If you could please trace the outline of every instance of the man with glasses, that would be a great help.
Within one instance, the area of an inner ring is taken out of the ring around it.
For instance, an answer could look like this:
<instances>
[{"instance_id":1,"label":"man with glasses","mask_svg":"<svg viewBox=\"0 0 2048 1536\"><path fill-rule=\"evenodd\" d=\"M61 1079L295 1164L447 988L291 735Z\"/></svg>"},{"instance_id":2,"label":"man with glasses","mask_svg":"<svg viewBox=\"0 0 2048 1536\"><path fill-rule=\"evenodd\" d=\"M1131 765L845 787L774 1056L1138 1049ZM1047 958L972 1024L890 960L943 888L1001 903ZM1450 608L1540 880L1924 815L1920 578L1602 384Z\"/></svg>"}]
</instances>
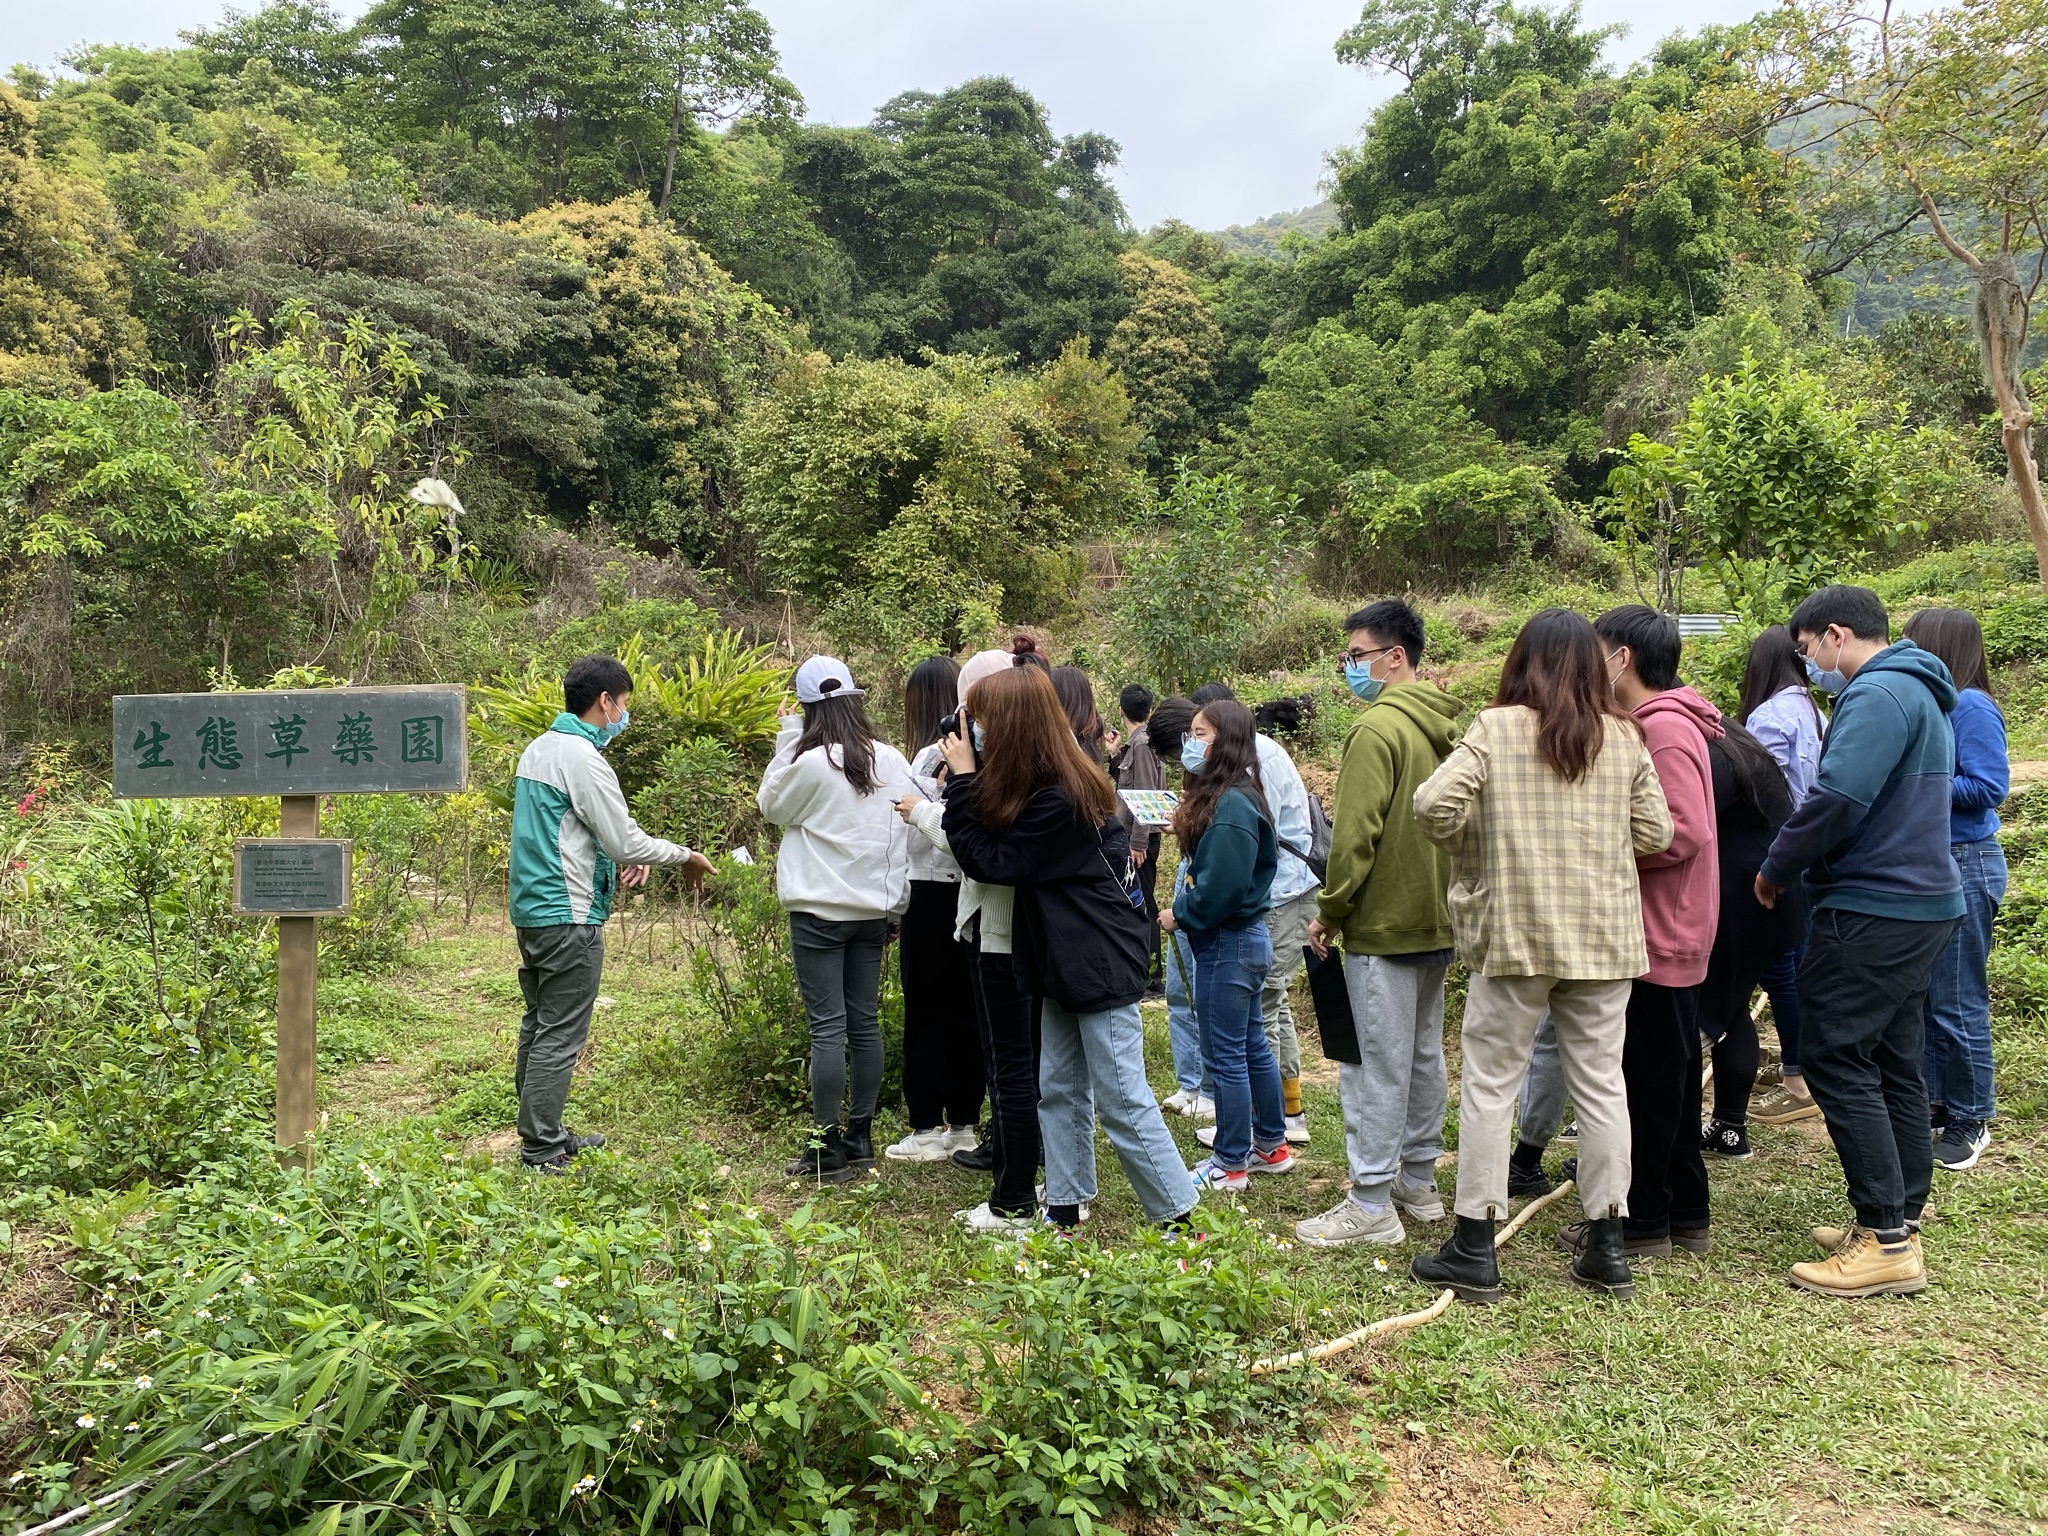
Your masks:
<instances>
[{"instance_id":1,"label":"man with glasses","mask_svg":"<svg viewBox=\"0 0 2048 1536\"><path fill-rule=\"evenodd\" d=\"M1425 837L1412 809L1414 793L1452 750L1461 705L1416 675L1424 644L1423 621L1407 603L1392 599L1376 602L1349 617L1350 647L1338 660L1349 687L1368 706L1347 735L1337 785L1328 864L1307 943L1322 956L1341 938L1344 977L1355 1023L1360 1062L1337 1064L1351 1189L1328 1213L1296 1223L1296 1236L1308 1245L1399 1244L1406 1236L1400 1213L1422 1222L1441 1222L1447 1214L1434 1180L1448 1098L1443 1042L1445 978L1454 949L1446 898L1450 856Z\"/></svg>"},{"instance_id":2,"label":"man with glasses","mask_svg":"<svg viewBox=\"0 0 2048 1536\"><path fill-rule=\"evenodd\" d=\"M1919 1291L1928 1284L1918 1225L1931 1184L1932 1152L1924 1077L1924 1001L1933 971L1965 910L1960 873L1950 851L1950 801L1955 752L1948 718L1958 697L1945 665L1910 641L1888 643L1888 617L1875 593L1856 586L1830 586L1804 600L1787 623L1815 687L1838 696L1813 789L1779 832L1755 880L1756 897L1768 907L1801 876L1812 897L1815 917L1799 983L1802 1010L1801 1062L1841 1161L1856 1221L1849 1229L1815 1228L1827 1258L1791 1266L1791 1283L1816 1293L1844 1298Z\"/></svg>"}]
</instances>

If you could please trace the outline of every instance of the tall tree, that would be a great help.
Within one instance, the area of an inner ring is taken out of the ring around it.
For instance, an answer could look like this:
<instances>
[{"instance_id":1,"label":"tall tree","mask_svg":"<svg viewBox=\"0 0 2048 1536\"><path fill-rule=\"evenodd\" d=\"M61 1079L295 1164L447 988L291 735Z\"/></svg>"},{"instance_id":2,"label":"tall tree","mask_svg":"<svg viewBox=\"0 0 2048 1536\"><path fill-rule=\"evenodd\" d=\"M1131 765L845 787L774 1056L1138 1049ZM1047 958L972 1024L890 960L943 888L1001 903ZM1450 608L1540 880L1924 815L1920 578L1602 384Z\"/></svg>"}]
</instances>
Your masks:
<instances>
[{"instance_id":1,"label":"tall tree","mask_svg":"<svg viewBox=\"0 0 2048 1536\"><path fill-rule=\"evenodd\" d=\"M1919 223L1903 254L1915 264L1933 251L1961 265L1972 278L1977 335L2000 418L2002 446L2031 536L2044 589L2048 589L2048 516L2030 440L2033 409L2020 372L2033 309L2048 271L2048 0L1971 0L1940 10L1908 12L1882 0L1797 0L1759 22L1747 71L1724 78L1704 95L1699 113L1661 159L1667 171L1708 143L1738 136L1763 145L1806 173L1807 186L1826 193L1845 183L1886 186L1904 195Z\"/></svg>"},{"instance_id":2,"label":"tall tree","mask_svg":"<svg viewBox=\"0 0 2048 1536\"><path fill-rule=\"evenodd\" d=\"M724 122L747 113L782 120L801 112L801 97L792 84L777 72L779 61L769 24L757 9L734 0L633 0L633 18L644 47L658 66L666 89L667 123L662 175L655 207L665 209L674 189L678 150L689 125Z\"/></svg>"}]
</instances>

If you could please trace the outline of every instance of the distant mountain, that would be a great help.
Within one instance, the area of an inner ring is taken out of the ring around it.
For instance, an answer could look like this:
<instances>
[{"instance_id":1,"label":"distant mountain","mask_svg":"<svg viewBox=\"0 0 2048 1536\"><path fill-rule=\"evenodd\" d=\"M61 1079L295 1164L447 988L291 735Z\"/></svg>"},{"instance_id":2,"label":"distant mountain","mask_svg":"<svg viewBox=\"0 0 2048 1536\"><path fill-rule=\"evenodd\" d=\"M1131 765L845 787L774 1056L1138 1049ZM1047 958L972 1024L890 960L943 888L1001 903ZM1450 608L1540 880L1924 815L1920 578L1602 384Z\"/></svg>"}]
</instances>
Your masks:
<instances>
[{"instance_id":1,"label":"distant mountain","mask_svg":"<svg viewBox=\"0 0 2048 1536\"><path fill-rule=\"evenodd\" d=\"M1295 232L1310 240L1318 239L1337 226L1338 214L1333 202L1325 200L1306 208L1274 214L1247 225L1235 225L1214 234L1231 255L1279 257L1282 236Z\"/></svg>"}]
</instances>

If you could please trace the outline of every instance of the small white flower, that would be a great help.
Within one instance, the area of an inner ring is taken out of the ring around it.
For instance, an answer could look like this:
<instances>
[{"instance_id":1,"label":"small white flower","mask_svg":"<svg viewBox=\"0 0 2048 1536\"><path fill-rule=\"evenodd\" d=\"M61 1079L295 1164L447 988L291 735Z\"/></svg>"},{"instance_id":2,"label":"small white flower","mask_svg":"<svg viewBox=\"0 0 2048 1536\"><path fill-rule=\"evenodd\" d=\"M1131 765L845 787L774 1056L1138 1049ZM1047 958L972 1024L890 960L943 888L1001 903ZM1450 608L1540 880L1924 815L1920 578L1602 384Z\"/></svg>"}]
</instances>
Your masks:
<instances>
[{"instance_id":1,"label":"small white flower","mask_svg":"<svg viewBox=\"0 0 2048 1536\"><path fill-rule=\"evenodd\" d=\"M82 1429L92 1429L97 1421L94 1415L87 1413L77 1417L75 1421L76 1426Z\"/></svg>"},{"instance_id":2,"label":"small white flower","mask_svg":"<svg viewBox=\"0 0 2048 1536\"><path fill-rule=\"evenodd\" d=\"M707 1233L700 1236L696 1244L698 1251L708 1254L712 1251L713 1244L710 1235Z\"/></svg>"},{"instance_id":3,"label":"small white flower","mask_svg":"<svg viewBox=\"0 0 2048 1536\"><path fill-rule=\"evenodd\" d=\"M102 1372L110 1372L116 1368L116 1362L111 1355L103 1355L96 1361L95 1369Z\"/></svg>"},{"instance_id":4,"label":"small white flower","mask_svg":"<svg viewBox=\"0 0 2048 1536\"><path fill-rule=\"evenodd\" d=\"M663 1327L661 1331L663 1339L673 1343L676 1339L676 1335L673 1329L669 1327Z\"/></svg>"},{"instance_id":5,"label":"small white flower","mask_svg":"<svg viewBox=\"0 0 2048 1536\"><path fill-rule=\"evenodd\" d=\"M147 1375L135 1377L134 1385L137 1390L149 1390L153 1385L153 1378Z\"/></svg>"},{"instance_id":6,"label":"small white flower","mask_svg":"<svg viewBox=\"0 0 2048 1536\"><path fill-rule=\"evenodd\" d=\"M124 1432L131 1434L139 1432L140 1426L138 1421L130 1421L124 1428Z\"/></svg>"},{"instance_id":7,"label":"small white flower","mask_svg":"<svg viewBox=\"0 0 2048 1536\"><path fill-rule=\"evenodd\" d=\"M251 1287L257 1284L257 1278L251 1273L245 1273L240 1278L239 1284L245 1288Z\"/></svg>"},{"instance_id":8,"label":"small white flower","mask_svg":"<svg viewBox=\"0 0 2048 1536\"><path fill-rule=\"evenodd\" d=\"M14 1486L25 1480L28 1474L25 1471L17 1470L8 1477L8 1482L9 1486Z\"/></svg>"},{"instance_id":9,"label":"small white flower","mask_svg":"<svg viewBox=\"0 0 2048 1536\"><path fill-rule=\"evenodd\" d=\"M280 1226L290 1226L289 1219L280 1213L272 1215L271 1219L274 1224Z\"/></svg>"},{"instance_id":10,"label":"small white flower","mask_svg":"<svg viewBox=\"0 0 2048 1536\"><path fill-rule=\"evenodd\" d=\"M574 1487L574 1493L580 1496L587 1494L597 1486L597 1481L594 1475L586 1474Z\"/></svg>"},{"instance_id":11,"label":"small white flower","mask_svg":"<svg viewBox=\"0 0 2048 1536\"><path fill-rule=\"evenodd\" d=\"M161 1338L162 1334L160 1328L152 1327L142 1336L146 1340L153 1340Z\"/></svg>"},{"instance_id":12,"label":"small white flower","mask_svg":"<svg viewBox=\"0 0 2048 1536\"><path fill-rule=\"evenodd\" d=\"M1373 1264L1376 1271L1384 1273L1388 1268L1387 1261L1383 1258L1374 1258Z\"/></svg>"},{"instance_id":13,"label":"small white flower","mask_svg":"<svg viewBox=\"0 0 2048 1536\"><path fill-rule=\"evenodd\" d=\"M611 1320L608 1314L600 1312L597 1319L602 1326L611 1326Z\"/></svg>"},{"instance_id":14,"label":"small white flower","mask_svg":"<svg viewBox=\"0 0 2048 1536\"><path fill-rule=\"evenodd\" d=\"M780 1365L784 1363L784 1357L781 1350L778 1348L774 1351L772 1357L775 1364Z\"/></svg>"},{"instance_id":15,"label":"small white flower","mask_svg":"<svg viewBox=\"0 0 2048 1536\"><path fill-rule=\"evenodd\" d=\"M195 1318L203 1320L210 1320L213 1315L209 1309L203 1308L196 1309L194 1314Z\"/></svg>"},{"instance_id":16,"label":"small white flower","mask_svg":"<svg viewBox=\"0 0 2048 1536\"><path fill-rule=\"evenodd\" d=\"M558 1275L553 1279L552 1283L556 1289L567 1289L571 1283L570 1279L565 1275Z\"/></svg>"},{"instance_id":17,"label":"small white flower","mask_svg":"<svg viewBox=\"0 0 2048 1536\"><path fill-rule=\"evenodd\" d=\"M629 1428L632 1432L637 1433L642 1431L644 1427L644 1421L636 1417L629 1422Z\"/></svg>"}]
</instances>

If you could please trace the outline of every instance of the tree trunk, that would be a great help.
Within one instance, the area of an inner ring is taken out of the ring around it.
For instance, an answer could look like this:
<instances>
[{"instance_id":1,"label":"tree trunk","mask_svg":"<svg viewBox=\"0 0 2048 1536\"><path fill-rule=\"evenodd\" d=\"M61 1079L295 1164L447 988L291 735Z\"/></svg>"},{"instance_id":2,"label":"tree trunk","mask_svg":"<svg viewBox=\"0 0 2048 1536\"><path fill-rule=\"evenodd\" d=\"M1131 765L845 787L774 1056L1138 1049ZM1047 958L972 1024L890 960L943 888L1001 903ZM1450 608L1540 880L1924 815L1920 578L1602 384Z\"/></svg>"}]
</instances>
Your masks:
<instances>
[{"instance_id":1,"label":"tree trunk","mask_svg":"<svg viewBox=\"0 0 2048 1536\"><path fill-rule=\"evenodd\" d=\"M664 210L672 192L685 94L679 81L673 100L671 117L668 130L664 172L657 209Z\"/></svg>"},{"instance_id":2,"label":"tree trunk","mask_svg":"<svg viewBox=\"0 0 2048 1536\"><path fill-rule=\"evenodd\" d=\"M2002 444L2037 558L2037 568L2042 589L2048 593L2048 508L2044 508L2041 484L2030 441L2032 415L2011 382L2005 363L2002 337L1994 327L1985 332L1990 354L1987 360L2001 417Z\"/></svg>"}]
</instances>

